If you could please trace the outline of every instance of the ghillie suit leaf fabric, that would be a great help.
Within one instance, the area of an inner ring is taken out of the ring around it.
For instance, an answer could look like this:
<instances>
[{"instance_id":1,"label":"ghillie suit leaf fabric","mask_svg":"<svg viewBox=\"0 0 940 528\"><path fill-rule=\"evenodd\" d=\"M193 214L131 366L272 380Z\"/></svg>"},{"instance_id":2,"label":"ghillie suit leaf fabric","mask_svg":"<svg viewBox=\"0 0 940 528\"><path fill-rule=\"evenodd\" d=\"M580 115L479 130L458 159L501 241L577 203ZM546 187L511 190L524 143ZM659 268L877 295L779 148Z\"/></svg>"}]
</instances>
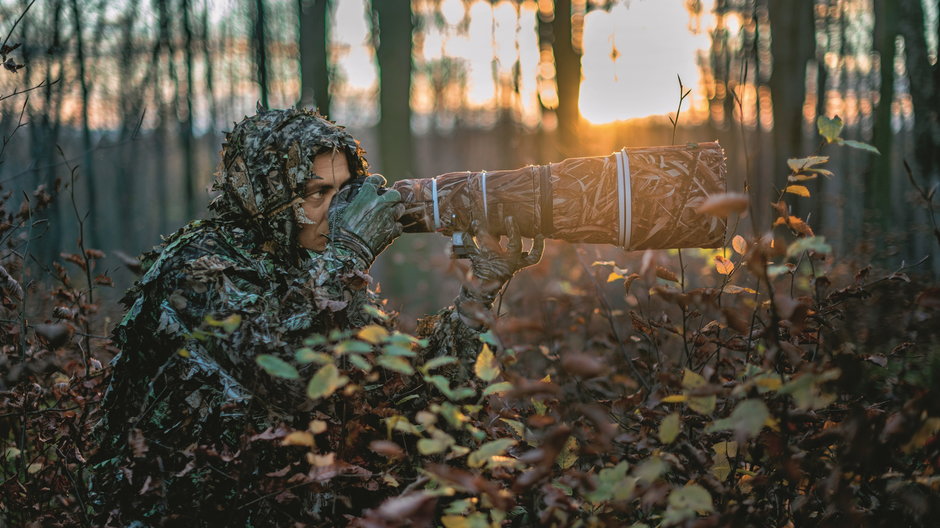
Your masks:
<instances>
[{"instance_id":1,"label":"ghillie suit leaf fabric","mask_svg":"<svg viewBox=\"0 0 940 528\"><path fill-rule=\"evenodd\" d=\"M322 253L304 250L296 242L304 184L313 176L310 167L313 157L326 151L345 154L354 178L367 176L367 164L358 143L341 128L310 112L269 110L242 121L227 137L216 187L222 193L210 206L217 216L189 224L166 239L162 246L143 257L148 269L124 298L129 310L114 332L115 344L123 351L114 363L114 375L105 400L99 432L101 448L94 462L90 493L101 524L119 526L131 524L154 525L165 523L275 526L321 515L328 493L300 493L302 500L286 501L287 485L267 482L297 458L297 454L269 441L286 427L305 427L314 414L313 387L306 384L316 371L306 358L315 351L298 352L307 337L369 326L389 325L368 286L367 264L358 254L332 246ZM319 378L337 389L339 377L326 375ZM270 376L272 370L288 377Z\"/></svg>"}]
</instances>

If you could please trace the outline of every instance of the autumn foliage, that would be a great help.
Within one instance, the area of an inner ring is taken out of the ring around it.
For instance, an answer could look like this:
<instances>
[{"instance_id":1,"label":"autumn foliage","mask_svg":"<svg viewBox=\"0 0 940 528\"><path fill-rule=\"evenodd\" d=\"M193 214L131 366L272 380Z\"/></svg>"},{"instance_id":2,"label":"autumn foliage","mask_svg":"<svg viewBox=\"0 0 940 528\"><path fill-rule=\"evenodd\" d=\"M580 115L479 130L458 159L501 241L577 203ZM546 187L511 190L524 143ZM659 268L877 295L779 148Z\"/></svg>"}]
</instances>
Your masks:
<instances>
[{"instance_id":1,"label":"autumn foliage","mask_svg":"<svg viewBox=\"0 0 940 528\"><path fill-rule=\"evenodd\" d=\"M457 357L436 357L423 340L379 326L309 338L290 363L267 355L256 358L260 374L307 380L312 406L307 427L275 427L245 440L287 450L293 461L244 492L243 505L274 496L300 525L485 527L490 526L935 526L940 524L940 290L913 265L885 272L838 255L787 202L811 194L812 179L828 176L825 155L790 161L791 182L774 205L777 220L759 236L729 235L728 248L705 251L627 253L561 244L550 246L542 264L518 278L505 295L498 325L482 336L483 349L461 376ZM100 252L85 248L48 267L48 281L32 280L23 262L30 218L49 201L43 188L14 207L9 193L2 199L0 275L0 373L0 522L14 525L73 526L90 524L85 475L96 446L91 432L105 384L109 343L90 332L98 310L93 293L108 277L91 278ZM757 207L743 194L713 198L702 208L710 214L735 216ZM312 492L324 497L318 512L295 511L300 496ZM819 127L829 143L839 143L828 120ZM250 457L250 451L204 454L200 456ZM240 321L221 321L221 331L234 331ZM159 493L159 487L147 482L139 493ZM207 508L215 498L206 489Z\"/></svg>"}]
</instances>

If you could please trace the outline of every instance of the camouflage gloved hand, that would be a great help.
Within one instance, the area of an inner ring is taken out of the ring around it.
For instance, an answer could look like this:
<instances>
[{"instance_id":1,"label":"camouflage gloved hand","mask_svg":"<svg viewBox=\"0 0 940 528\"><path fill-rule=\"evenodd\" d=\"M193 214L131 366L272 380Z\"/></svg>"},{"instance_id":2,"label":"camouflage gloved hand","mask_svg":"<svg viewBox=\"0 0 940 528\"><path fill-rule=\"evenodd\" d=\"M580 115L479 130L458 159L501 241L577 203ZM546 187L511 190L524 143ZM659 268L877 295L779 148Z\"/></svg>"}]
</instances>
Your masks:
<instances>
[{"instance_id":1,"label":"camouflage gloved hand","mask_svg":"<svg viewBox=\"0 0 940 528\"><path fill-rule=\"evenodd\" d=\"M460 293L454 302L459 315L469 326L479 326L483 315L492 305L498 293L516 272L539 262L544 248L544 236L537 235L529 252L522 251L522 238L512 217L506 217L505 224L508 242L505 250L501 248L498 240L484 231L477 220L470 225L470 234L476 238L478 244L467 248L473 274L475 279L473 283L461 285Z\"/></svg>"},{"instance_id":2,"label":"camouflage gloved hand","mask_svg":"<svg viewBox=\"0 0 940 528\"><path fill-rule=\"evenodd\" d=\"M346 251L356 258L363 269L369 268L377 255L402 233L403 227L398 221L405 211L399 191L385 188L386 181L384 177L378 174L367 177L359 187L350 185L343 188L334 197L329 210L330 244L333 248Z\"/></svg>"}]
</instances>

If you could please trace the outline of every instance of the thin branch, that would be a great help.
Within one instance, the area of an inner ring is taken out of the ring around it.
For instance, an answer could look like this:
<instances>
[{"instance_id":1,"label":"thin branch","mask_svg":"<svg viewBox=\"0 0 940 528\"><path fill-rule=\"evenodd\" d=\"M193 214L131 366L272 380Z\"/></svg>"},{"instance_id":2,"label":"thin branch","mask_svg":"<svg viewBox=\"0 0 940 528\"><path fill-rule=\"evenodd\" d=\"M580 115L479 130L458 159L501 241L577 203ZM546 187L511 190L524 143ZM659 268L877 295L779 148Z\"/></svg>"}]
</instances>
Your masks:
<instances>
[{"instance_id":1,"label":"thin branch","mask_svg":"<svg viewBox=\"0 0 940 528\"><path fill-rule=\"evenodd\" d=\"M40 88L51 86L59 82L59 79L56 80L49 83L46 82L46 80L41 81L38 85L24 90L14 90L14 92L8 95L0 96L0 102L12 97L33 91Z\"/></svg>"},{"instance_id":2,"label":"thin branch","mask_svg":"<svg viewBox=\"0 0 940 528\"><path fill-rule=\"evenodd\" d=\"M24 17L36 0L32 0L26 7L20 15L16 20L4 39L0 48L5 47L13 33L18 24Z\"/></svg>"}]
</instances>

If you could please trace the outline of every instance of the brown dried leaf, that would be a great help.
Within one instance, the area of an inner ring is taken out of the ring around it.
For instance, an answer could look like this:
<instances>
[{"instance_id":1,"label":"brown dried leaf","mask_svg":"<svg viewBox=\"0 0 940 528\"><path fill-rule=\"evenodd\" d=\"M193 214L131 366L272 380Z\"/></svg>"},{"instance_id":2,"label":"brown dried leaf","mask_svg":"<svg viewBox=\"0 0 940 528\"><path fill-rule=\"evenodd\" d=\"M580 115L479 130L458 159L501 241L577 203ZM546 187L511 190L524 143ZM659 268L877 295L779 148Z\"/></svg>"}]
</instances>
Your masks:
<instances>
[{"instance_id":1,"label":"brown dried leaf","mask_svg":"<svg viewBox=\"0 0 940 528\"><path fill-rule=\"evenodd\" d=\"M747 210L749 203L749 196L739 193L723 193L709 196L696 211L701 214L706 214L721 217L726 217L731 214L736 213L741 213Z\"/></svg>"},{"instance_id":2,"label":"brown dried leaf","mask_svg":"<svg viewBox=\"0 0 940 528\"><path fill-rule=\"evenodd\" d=\"M666 268L661 266L657 266L656 272L656 276L661 279L678 283L679 279L675 273Z\"/></svg>"}]
</instances>

